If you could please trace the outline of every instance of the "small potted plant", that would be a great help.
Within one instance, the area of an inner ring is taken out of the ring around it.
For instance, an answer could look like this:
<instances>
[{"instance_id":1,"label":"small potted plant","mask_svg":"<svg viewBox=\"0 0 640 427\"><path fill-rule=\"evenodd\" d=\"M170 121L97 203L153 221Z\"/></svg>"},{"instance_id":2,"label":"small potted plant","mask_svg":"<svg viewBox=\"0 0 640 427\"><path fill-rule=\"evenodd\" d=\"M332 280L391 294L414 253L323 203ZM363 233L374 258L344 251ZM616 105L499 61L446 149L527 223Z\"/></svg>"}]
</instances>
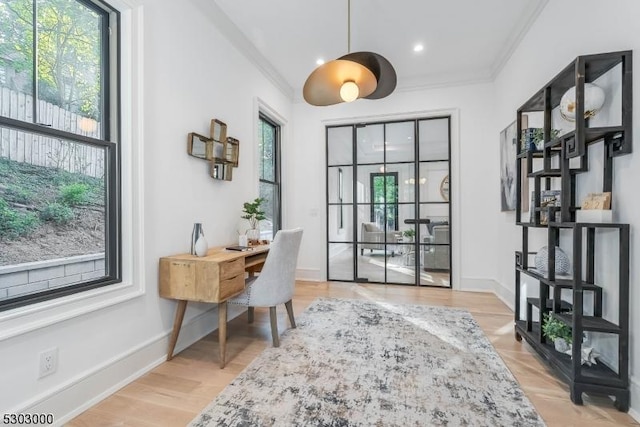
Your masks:
<instances>
[{"instance_id":1,"label":"small potted plant","mask_svg":"<svg viewBox=\"0 0 640 427\"><path fill-rule=\"evenodd\" d=\"M260 221L266 219L265 212L260 209L261 204L265 200L262 198L257 198L252 202L245 202L243 206L243 213L245 214L240 217L249 221L250 228L246 232L249 241L254 242L259 240L260 236L260 232L258 228Z\"/></svg>"},{"instance_id":2,"label":"small potted plant","mask_svg":"<svg viewBox=\"0 0 640 427\"><path fill-rule=\"evenodd\" d=\"M402 233L403 237L405 238L407 242L413 242L415 235L415 230L412 228L405 230Z\"/></svg>"},{"instance_id":3,"label":"small potted plant","mask_svg":"<svg viewBox=\"0 0 640 427\"><path fill-rule=\"evenodd\" d=\"M556 350L563 353L570 349L572 342L572 329L567 325L552 316L548 312L545 316L542 328L544 336L548 339L553 342Z\"/></svg>"}]
</instances>

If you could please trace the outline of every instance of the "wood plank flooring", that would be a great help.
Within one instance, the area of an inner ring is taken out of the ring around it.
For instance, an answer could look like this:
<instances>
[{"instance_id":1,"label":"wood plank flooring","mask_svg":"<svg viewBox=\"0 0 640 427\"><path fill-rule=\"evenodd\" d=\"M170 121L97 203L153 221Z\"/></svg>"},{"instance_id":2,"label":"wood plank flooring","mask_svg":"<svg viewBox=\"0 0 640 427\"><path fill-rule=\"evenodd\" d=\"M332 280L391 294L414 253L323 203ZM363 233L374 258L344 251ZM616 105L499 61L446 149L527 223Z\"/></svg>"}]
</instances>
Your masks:
<instances>
[{"instance_id":1,"label":"wood plank flooring","mask_svg":"<svg viewBox=\"0 0 640 427\"><path fill-rule=\"evenodd\" d=\"M180 353L169 362L164 363L66 424L71 427L130 426L184 426L190 421L265 348L271 345L269 310L257 308L255 312L255 323L248 325L245 313L228 323L227 366L222 371L218 364L217 330ZM471 312L548 426L608 426L639 425L629 415L616 411L609 399L584 396L584 406L573 405L569 398L568 388L549 371L526 344L515 341L513 331L513 314L494 294L461 292L442 289L342 283L298 282L293 303L295 312L299 314L316 298L321 296L465 308ZM289 327L286 311L283 306L278 308L278 324L281 332Z\"/></svg>"}]
</instances>

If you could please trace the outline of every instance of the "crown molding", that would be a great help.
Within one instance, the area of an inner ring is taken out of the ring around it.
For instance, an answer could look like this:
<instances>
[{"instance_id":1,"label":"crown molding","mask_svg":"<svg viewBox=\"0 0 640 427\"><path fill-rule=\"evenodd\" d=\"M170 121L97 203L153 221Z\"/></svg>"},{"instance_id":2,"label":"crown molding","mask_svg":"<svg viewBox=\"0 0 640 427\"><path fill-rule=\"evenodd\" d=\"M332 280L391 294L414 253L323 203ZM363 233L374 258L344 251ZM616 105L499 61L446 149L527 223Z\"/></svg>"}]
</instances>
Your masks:
<instances>
[{"instance_id":1,"label":"crown molding","mask_svg":"<svg viewBox=\"0 0 640 427\"><path fill-rule=\"evenodd\" d=\"M294 90L285 79L266 58L258 50L254 45L231 20L221 8L213 0L194 0L194 4L205 13L205 14L214 24L220 33L242 54L253 64L257 67L260 72L284 94L288 99L293 100L294 94Z\"/></svg>"},{"instance_id":2,"label":"crown molding","mask_svg":"<svg viewBox=\"0 0 640 427\"><path fill-rule=\"evenodd\" d=\"M501 50L501 53L491 67L491 80L494 80L502 70L515 51L518 46L533 24L538 18L550 0L542 0L542 1L532 4L516 24L514 28Z\"/></svg>"}]
</instances>

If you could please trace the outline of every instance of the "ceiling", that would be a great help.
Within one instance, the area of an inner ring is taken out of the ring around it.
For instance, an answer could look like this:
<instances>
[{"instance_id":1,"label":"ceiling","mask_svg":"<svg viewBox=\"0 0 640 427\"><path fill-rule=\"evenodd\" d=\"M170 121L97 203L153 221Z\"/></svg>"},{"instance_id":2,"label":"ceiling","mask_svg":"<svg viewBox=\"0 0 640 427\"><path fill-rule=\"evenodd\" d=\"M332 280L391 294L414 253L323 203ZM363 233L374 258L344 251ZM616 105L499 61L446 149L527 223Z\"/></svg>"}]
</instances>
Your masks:
<instances>
[{"instance_id":1,"label":"ceiling","mask_svg":"<svg viewBox=\"0 0 640 427\"><path fill-rule=\"evenodd\" d=\"M394 66L398 74L398 90L492 80L500 69L524 34L549 0L351 0L351 52L370 51L384 55ZM226 36L284 90L297 99L301 98L301 90L308 75L317 67L316 61L319 57L328 62L347 53L347 0L214 0L221 18L230 21L222 28ZM419 42L425 47L422 52L414 53L413 46Z\"/></svg>"}]
</instances>

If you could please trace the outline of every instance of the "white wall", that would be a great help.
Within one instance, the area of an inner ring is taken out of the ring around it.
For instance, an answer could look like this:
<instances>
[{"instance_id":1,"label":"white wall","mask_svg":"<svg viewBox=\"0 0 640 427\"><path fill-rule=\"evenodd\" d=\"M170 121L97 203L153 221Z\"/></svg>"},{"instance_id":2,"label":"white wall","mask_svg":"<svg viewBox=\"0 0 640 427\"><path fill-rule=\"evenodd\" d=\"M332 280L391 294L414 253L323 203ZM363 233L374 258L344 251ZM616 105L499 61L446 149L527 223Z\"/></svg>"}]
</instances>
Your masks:
<instances>
[{"instance_id":1,"label":"white wall","mask_svg":"<svg viewBox=\"0 0 640 427\"><path fill-rule=\"evenodd\" d=\"M326 261L325 148L326 144L324 128L327 124L375 121L391 118L439 116L445 114L453 114L452 129L453 139L452 156L453 260L454 264L453 287L473 288L478 286L493 289L492 278L496 276L498 260L485 258L486 248L495 241L495 211L491 206L499 206L499 178L495 173L499 168L496 146L498 135L493 133L491 124L493 96L491 83L455 87L437 88L415 91L397 91L388 97L380 100L359 100L353 103L324 107L314 107L300 101L294 105L293 120L293 142L290 147L292 157L298 160L290 166L292 175L301 178L285 184L284 199L295 201L290 207L291 218L305 229L305 239L302 245L298 268L308 278L322 280L326 278Z\"/></svg>"},{"instance_id":2,"label":"white wall","mask_svg":"<svg viewBox=\"0 0 640 427\"><path fill-rule=\"evenodd\" d=\"M492 133L497 135L499 131L515 119L515 110L578 55L624 50L634 50L634 67L637 71L640 63L640 28L637 23L640 15L640 2L633 0L618 0L605 2L596 0L564 0L549 2L535 23L500 73L495 82L495 95L496 99ZM640 110L637 106L640 93L636 71L633 96L635 107L633 118L634 154L614 159L614 213L618 221L631 224L631 294L630 298L631 316L630 330L632 387L631 392L633 412L637 419L640 411L640 318L637 308L640 296L637 285L640 280L640 270L637 266L640 223L640 202L637 196L637 184L640 180L640 166L638 158L640 122ZM505 243L496 246L499 269L497 279L502 285L514 288L513 252L521 246L521 230L514 225L514 213L495 213L498 241ZM613 284L605 288L605 298L611 306L611 299L616 295ZM601 176L600 163L592 159L593 173ZM605 253L607 258L615 263L615 254ZM598 152L591 153L593 157L602 155L601 143ZM599 191L597 187L590 191ZM496 145L494 151L499 152Z\"/></svg>"},{"instance_id":3,"label":"white wall","mask_svg":"<svg viewBox=\"0 0 640 427\"><path fill-rule=\"evenodd\" d=\"M132 143L141 149L140 162L132 165L134 176L143 170L142 229L125 229L125 241L143 233L143 242L133 242L138 250L144 247L144 258L134 262L138 275L127 274L132 281L144 276L144 283L133 283L129 288L143 287L141 295L117 304L51 324L52 316L40 313L0 313L0 331L9 322L30 322L31 330L0 340L0 412L52 412L58 421L63 421L84 405L89 405L97 394L106 392L163 360L176 303L159 298L157 288L158 258L165 255L188 252L193 222L201 222L210 245L222 245L237 239L236 230L243 202L257 196L256 98L267 104L286 122L290 121L292 103L218 32L207 12L208 2L204 0L168 2L126 0L135 10L133 35L142 37L141 51L133 50L133 75L132 93L142 95L137 101L141 109L133 111ZM215 181L209 177L207 163L186 155L186 139L189 132L208 134L211 118L217 118L228 124L228 134L240 140L240 167L235 169L232 182ZM203 304L188 308L185 320L188 330L180 339L178 347L183 347L217 326L216 316L212 306ZM56 374L37 380L39 352L53 347L59 347L59 365ZM285 156L289 143L287 123L283 133Z\"/></svg>"}]
</instances>

